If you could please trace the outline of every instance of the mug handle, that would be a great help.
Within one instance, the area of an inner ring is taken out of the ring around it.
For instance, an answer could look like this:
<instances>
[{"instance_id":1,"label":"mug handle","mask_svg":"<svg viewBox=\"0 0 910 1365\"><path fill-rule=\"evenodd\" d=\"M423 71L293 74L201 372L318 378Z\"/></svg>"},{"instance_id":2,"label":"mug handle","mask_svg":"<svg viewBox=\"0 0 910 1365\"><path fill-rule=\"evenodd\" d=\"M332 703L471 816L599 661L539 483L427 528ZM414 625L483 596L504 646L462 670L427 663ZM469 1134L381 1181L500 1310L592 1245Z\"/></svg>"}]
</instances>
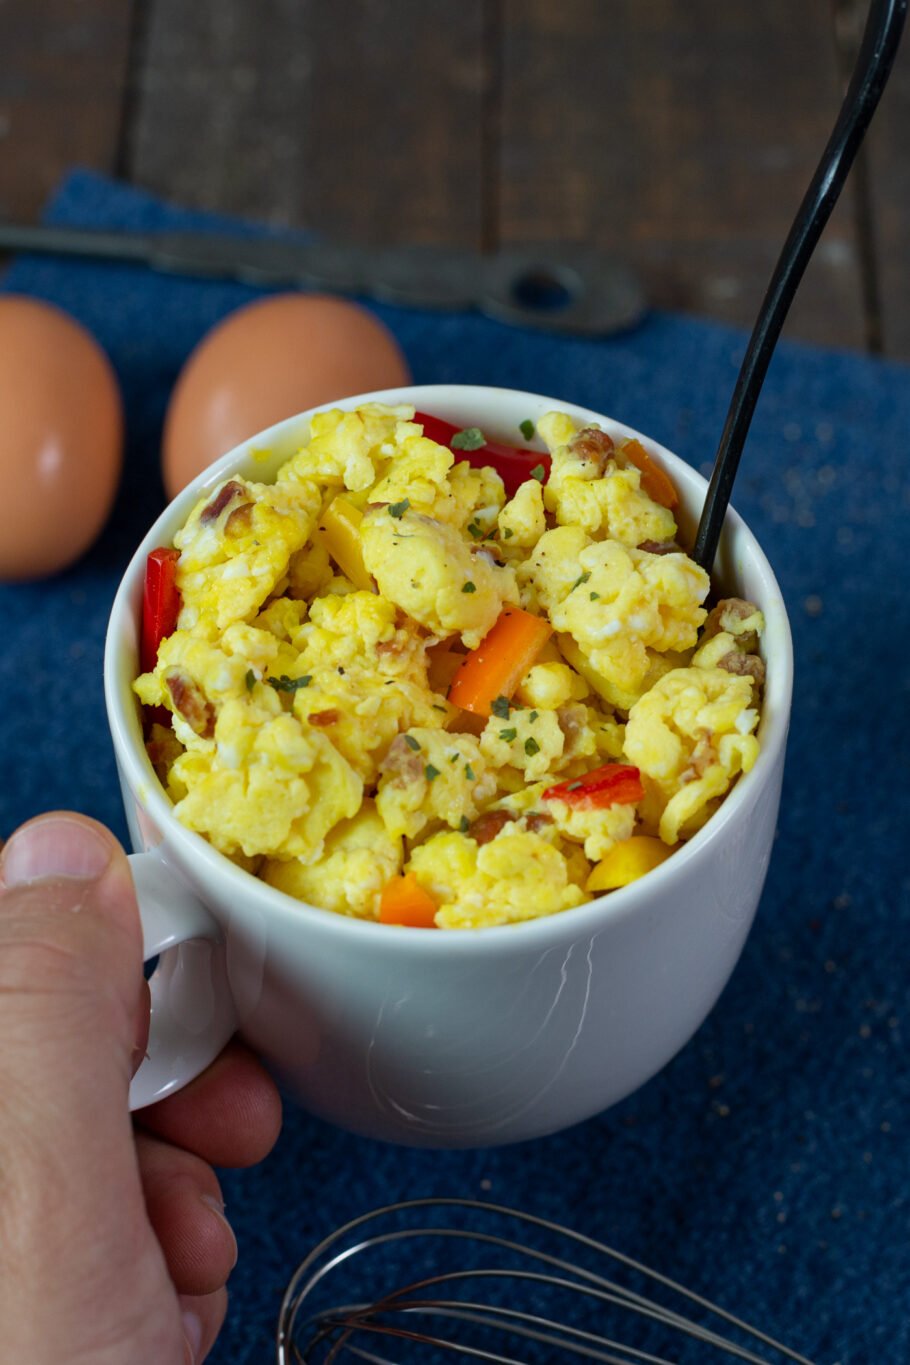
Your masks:
<instances>
[{"instance_id":1,"label":"mug handle","mask_svg":"<svg viewBox=\"0 0 910 1365\"><path fill-rule=\"evenodd\" d=\"M131 1081L128 1106L133 1111L153 1103L178 1090L201 1073L217 1057L237 1027L237 1017L227 980L222 930L203 904L156 851L128 855L143 928L143 961L161 957L149 980L151 1016L146 1056Z\"/></svg>"}]
</instances>

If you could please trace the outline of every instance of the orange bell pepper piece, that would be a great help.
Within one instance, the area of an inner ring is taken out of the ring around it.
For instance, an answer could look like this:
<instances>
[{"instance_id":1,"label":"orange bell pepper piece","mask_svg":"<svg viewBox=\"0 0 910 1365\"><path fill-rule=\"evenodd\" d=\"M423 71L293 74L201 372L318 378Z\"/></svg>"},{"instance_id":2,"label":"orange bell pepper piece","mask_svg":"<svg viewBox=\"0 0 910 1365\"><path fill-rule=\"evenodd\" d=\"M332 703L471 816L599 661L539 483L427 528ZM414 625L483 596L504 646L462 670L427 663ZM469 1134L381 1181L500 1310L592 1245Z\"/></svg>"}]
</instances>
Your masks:
<instances>
[{"instance_id":1,"label":"orange bell pepper piece","mask_svg":"<svg viewBox=\"0 0 910 1365\"><path fill-rule=\"evenodd\" d=\"M477 647L466 656L456 672L449 690L449 700L462 709L484 716L492 715L492 704L499 698L509 699L533 664L553 632L553 628L547 620L515 606L505 608L494 625Z\"/></svg>"},{"instance_id":2,"label":"orange bell pepper piece","mask_svg":"<svg viewBox=\"0 0 910 1365\"><path fill-rule=\"evenodd\" d=\"M414 873L410 872L395 877L385 886L381 894L379 919L381 923L421 928L434 928L437 906L430 895L420 885Z\"/></svg>"},{"instance_id":3,"label":"orange bell pepper piece","mask_svg":"<svg viewBox=\"0 0 910 1365\"><path fill-rule=\"evenodd\" d=\"M675 508L679 501L678 493L669 477L637 439L630 439L618 452L638 469L641 475L641 487L652 500L669 509Z\"/></svg>"}]
</instances>

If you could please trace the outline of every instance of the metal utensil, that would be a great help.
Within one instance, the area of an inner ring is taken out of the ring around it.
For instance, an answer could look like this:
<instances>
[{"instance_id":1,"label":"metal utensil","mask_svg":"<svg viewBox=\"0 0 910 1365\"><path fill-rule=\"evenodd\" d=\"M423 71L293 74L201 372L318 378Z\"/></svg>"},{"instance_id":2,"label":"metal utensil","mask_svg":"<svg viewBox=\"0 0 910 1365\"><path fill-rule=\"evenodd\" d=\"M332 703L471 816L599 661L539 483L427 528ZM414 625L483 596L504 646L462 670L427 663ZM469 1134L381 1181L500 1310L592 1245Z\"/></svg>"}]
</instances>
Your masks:
<instances>
[{"instance_id":1,"label":"metal utensil","mask_svg":"<svg viewBox=\"0 0 910 1365\"><path fill-rule=\"evenodd\" d=\"M737 468L761 388L780 332L806 267L841 190L888 79L905 22L908 0L872 0L862 41L853 72L837 121L781 252L748 343L726 419L695 541L693 558L710 573L712 567Z\"/></svg>"},{"instance_id":2,"label":"metal utensil","mask_svg":"<svg viewBox=\"0 0 910 1365\"><path fill-rule=\"evenodd\" d=\"M629 268L586 247L562 243L507 247L489 254L426 246L372 248L315 241L294 241L280 237L181 232L135 234L64 227L0 224L0 249L138 263L167 273L232 279L255 286L288 286L324 289L410 307L453 310L472 309L511 324L564 333L603 335L634 326L643 316L646 305L641 286Z\"/></svg>"},{"instance_id":3,"label":"metal utensil","mask_svg":"<svg viewBox=\"0 0 910 1365\"><path fill-rule=\"evenodd\" d=\"M761 1365L774 1365L782 1360L810 1365L807 1358L683 1286L604 1244L551 1221L489 1202L445 1198L412 1200L385 1206L353 1220L322 1241L298 1267L284 1294L276 1340L278 1365L311 1365L356 1359L380 1365L456 1357L515 1365L584 1359L615 1365L672 1365L722 1356ZM419 1277L404 1283L388 1273L389 1250L397 1244L408 1265L420 1267ZM619 1283L617 1273L633 1284Z\"/></svg>"}]
</instances>

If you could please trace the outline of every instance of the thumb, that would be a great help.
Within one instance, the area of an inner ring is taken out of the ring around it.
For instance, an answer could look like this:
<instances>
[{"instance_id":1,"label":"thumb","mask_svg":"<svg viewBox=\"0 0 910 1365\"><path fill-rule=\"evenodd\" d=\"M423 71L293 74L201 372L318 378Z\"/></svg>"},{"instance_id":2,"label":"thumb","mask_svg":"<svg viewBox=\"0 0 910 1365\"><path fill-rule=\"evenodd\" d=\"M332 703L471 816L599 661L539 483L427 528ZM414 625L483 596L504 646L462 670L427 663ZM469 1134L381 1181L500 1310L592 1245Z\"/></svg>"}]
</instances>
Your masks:
<instances>
[{"instance_id":1,"label":"thumb","mask_svg":"<svg viewBox=\"0 0 910 1365\"><path fill-rule=\"evenodd\" d=\"M93 1092L92 1109L102 1100L122 1110L130 1075L137 1016L143 991L141 931L128 862L120 845L103 826L85 817L63 812L39 817L15 831L0 855L0 1035L4 1040L0 1076L40 1108L50 1101L73 1108L60 1094L83 1095Z\"/></svg>"},{"instance_id":2,"label":"thumb","mask_svg":"<svg viewBox=\"0 0 910 1365\"><path fill-rule=\"evenodd\" d=\"M55 1285L57 1326L70 1332L68 1358L83 1359L72 1347L87 1331L114 1340L129 1329L123 1315L133 1316L154 1290L163 1294L167 1275L146 1221L127 1097L143 989L141 931L128 860L114 837L95 821L65 812L45 815L17 829L0 854L0 1309L5 1295L32 1310L46 1332L51 1324L34 1299ZM25 1332L31 1314L28 1310L15 1314ZM86 1359L108 1359L86 1348ZM162 1349L159 1360L179 1358Z\"/></svg>"}]
</instances>

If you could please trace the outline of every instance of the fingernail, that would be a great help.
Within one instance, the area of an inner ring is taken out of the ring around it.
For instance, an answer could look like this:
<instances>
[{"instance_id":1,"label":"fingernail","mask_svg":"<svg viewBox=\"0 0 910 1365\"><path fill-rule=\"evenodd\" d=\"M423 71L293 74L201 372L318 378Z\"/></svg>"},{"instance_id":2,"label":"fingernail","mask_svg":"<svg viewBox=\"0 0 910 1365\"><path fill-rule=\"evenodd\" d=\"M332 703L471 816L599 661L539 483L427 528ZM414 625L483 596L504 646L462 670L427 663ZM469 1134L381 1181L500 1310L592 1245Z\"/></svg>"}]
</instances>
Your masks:
<instances>
[{"instance_id":1,"label":"fingernail","mask_svg":"<svg viewBox=\"0 0 910 1365\"><path fill-rule=\"evenodd\" d=\"M3 849L1 854L2 880L7 888L22 886L43 878L62 876L88 881L99 878L111 861L112 847L108 839L89 825L65 816L47 816L31 822L15 832Z\"/></svg>"},{"instance_id":2,"label":"fingernail","mask_svg":"<svg viewBox=\"0 0 910 1365\"><path fill-rule=\"evenodd\" d=\"M229 1234L233 1248L233 1259L231 1269L236 1266L238 1258L238 1248L234 1232L224 1213L224 1205L214 1196L204 1192L200 1197L201 1201L218 1219Z\"/></svg>"},{"instance_id":3,"label":"fingernail","mask_svg":"<svg viewBox=\"0 0 910 1365\"><path fill-rule=\"evenodd\" d=\"M201 1348L203 1330L201 1320L193 1313L185 1311L182 1315L182 1323L185 1341L185 1352L186 1365L195 1365Z\"/></svg>"}]
</instances>

